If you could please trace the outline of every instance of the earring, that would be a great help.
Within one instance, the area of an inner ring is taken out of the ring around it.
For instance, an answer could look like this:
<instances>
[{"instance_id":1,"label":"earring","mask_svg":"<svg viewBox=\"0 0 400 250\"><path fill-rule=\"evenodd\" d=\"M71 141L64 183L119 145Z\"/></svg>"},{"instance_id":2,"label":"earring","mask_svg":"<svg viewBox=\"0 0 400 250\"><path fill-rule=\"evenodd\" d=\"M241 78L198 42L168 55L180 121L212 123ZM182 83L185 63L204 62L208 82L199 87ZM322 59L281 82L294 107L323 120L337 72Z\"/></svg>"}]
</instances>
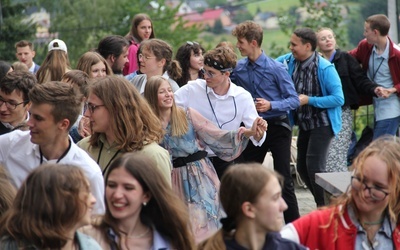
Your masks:
<instances>
[{"instance_id":1,"label":"earring","mask_svg":"<svg viewBox=\"0 0 400 250\"><path fill-rule=\"evenodd\" d=\"M148 204L145 202L143 202L143 206L146 206Z\"/></svg>"}]
</instances>

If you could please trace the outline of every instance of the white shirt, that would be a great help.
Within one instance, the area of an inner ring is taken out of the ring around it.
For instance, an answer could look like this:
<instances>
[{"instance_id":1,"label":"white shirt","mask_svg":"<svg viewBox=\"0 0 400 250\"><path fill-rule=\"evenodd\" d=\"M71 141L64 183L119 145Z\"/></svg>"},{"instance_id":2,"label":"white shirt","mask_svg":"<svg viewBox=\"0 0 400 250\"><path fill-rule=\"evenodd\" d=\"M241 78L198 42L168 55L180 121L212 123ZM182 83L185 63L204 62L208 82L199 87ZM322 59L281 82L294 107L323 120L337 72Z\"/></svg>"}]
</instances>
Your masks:
<instances>
[{"instance_id":1,"label":"white shirt","mask_svg":"<svg viewBox=\"0 0 400 250\"><path fill-rule=\"evenodd\" d=\"M208 88L204 79L197 79L189 82L174 93L176 104L185 108L189 107L194 109L206 118L222 129L227 130L237 130L243 121L246 128L251 128L254 121L258 116L253 99L250 93L243 88L238 86L231 82L227 94L222 96L216 94L212 88ZM258 143L253 137L249 137L255 146L261 146L265 139L266 134L265 132L262 138ZM212 153L211 156L216 155Z\"/></svg>"},{"instance_id":2,"label":"white shirt","mask_svg":"<svg viewBox=\"0 0 400 250\"><path fill-rule=\"evenodd\" d=\"M19 188L31 171L40 165L40 155L39 146L30 142L30 131L21 131L17 130L0 136L0 164L3 165L10 175L16 187ZM93 210L94 214L104 214L105 210L104 199L104 181L100 167L96 163L86 152L73 143L71 137L71 147L67 154L58 163L75 165L81 168L90 183L92 193L96 199L96 203ZM49 161L43 157L43 162L55 163L55 159Z\"/></svg>"}]
</instances>

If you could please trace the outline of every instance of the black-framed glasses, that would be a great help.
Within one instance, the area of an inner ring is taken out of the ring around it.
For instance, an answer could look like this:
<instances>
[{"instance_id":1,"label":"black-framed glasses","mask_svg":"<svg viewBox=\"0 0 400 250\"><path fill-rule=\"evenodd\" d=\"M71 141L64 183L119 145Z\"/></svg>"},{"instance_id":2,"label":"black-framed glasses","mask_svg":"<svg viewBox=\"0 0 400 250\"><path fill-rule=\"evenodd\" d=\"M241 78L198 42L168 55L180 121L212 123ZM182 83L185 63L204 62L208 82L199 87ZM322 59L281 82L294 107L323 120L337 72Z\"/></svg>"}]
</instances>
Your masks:
<instances>
[{"instance_id":1,"label":"black-framed glasses","mask_svg":"<svg viewBox=\"0 0 400 250\"><path fill-rule=\"evenodd\" d=\"M5 102L6 107L10 110L15 110L17 107L18 106L22 104L25 104L29 102L28 100L23 101L19 103L15 103L7 101L0 99L0 108Z\"/></svg>"},{"instance_id":2,"label":"black-framed glasses","mask_svg":"<svg viewBox=\"0 0 400 250\"><path fill-rule=\"evenodd\" d=\"M362 181L359 177L353 176L351 176L351 184L352 188L358 191L362 191L366 189L368 190L369 194L372 198L373 199L377 201L381 201L384 200L389 193L384 191L380 188L366 185L366 183Z\"/></svg>"},{"instance_id":3,"label":"black-framed glasses","mask_svg":"<svg viewBox=\"0 0 400 250\"><path fill-rule=\"evenodd\" d=\"M104 106L106 105L94 105L90 103L88 103L86 102L84 106L84 110L89 110L89 112L93 114L96 109L100 107Z\"/></svg>"},{"instance_id":4,"label":"black-framed glasses","mask_svg":"<svg viewBox=\"0 0 400 250\"><path fill-rule=\"evenodd\" d=\"M194 41L186 41L187 44L191 46L195 45L199 45L199 43Z\"/></svg>"},{"instance_id":5,"label":"black-framed glasses","mask_svg":"<svg viewBox=\"0 0 400 250\"><path fill-rule=\"evenodd\" d=\"M155 56L151 57L153 56L149 56L143 55L141 52L138 56L139 60L147 61L148 60L153 58L157 58Z\"/></svg>"}]
</instances>

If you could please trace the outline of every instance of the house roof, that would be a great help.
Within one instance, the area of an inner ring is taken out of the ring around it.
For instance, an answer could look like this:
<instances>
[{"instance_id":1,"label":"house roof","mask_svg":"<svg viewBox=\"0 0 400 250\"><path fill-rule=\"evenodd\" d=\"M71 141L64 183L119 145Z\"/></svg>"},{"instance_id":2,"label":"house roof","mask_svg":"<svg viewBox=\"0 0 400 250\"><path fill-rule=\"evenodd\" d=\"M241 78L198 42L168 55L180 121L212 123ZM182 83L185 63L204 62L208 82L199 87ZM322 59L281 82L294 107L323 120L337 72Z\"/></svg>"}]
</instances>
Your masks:
<instances>
[{"instance_id":1,"label":"house roof","mask_svg":"<svg viewBox=\"0 0 400 250\"><path fill-rule=\"evenodd\" d=\"M224 9L220 8L218 9L209 9L205 10L202 14L203 19L208 20L206 19L211 20L219 19L221 15L224 11Z\"/></svg>"}]
</instances>

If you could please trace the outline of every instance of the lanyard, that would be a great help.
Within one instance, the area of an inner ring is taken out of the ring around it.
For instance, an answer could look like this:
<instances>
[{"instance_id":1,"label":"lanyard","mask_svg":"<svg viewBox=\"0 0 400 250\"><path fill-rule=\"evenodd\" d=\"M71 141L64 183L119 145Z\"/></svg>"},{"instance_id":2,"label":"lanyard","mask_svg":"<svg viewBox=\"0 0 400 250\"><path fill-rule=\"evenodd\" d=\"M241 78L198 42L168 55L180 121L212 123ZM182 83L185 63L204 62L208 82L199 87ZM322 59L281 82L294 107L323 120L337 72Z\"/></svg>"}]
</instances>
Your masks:
<instances>
[{"instance_id":1,"label":"lanyard","mask_svg":"<svg viewBox=\"0 0 400 250\"><path fill-rule=\"evenodd\" d=\"M234 117L230 120L221 124L220 126L220 124L217 117L214 109L210 100L207 89L208 88L206 85L206 92L207 98L213 114L216 120L217 124L220 129L222 129L222 126L228 123L233 121L236 117L237 113L237 108L235 100L235 97L233 96L232 95L235 112L234 113Z\"/></svg>"},{"instance_id":2,"label":"lanyard","mask_svg":"<svg viewBox=\"0 0 400 250\"><path fill-rule=\"evenodd\" d=\"M66 156L69 151L71 147L71 140L69 140L69 145L68 147L63 153L57 160L56 163L58 163ZM43 162L43 155L40 147L39 145L40 159L40 164L44 163Z\"/></svg>"},{"instance_id":3,"label":"lanyard","mask_svg":"<svg viewBox=\"0 0 400 250\"><path fill-rule=\"evenodd\" d=\"M372 79L370 80L375 81L375 77L379 70L384 60L383 56L381 59L381 61L378 66L375 72L375 60L373 57L372 62L372 73L373 71Z\"/></svg>"},{"instance_id":4,"label":"lanyard","mask_svg":"<svg viewBox=\"0 0 400 250\"><path fill-rule=\"evenodd\" d=\"M108 168L110 164L114 159L120 152L122 150L117 150L117 151L108 162L103 171L103 176L106 172L106 171ZM98 156L97 163L99 166L99 163L101 156L104 144L102 142L101 145Z\"/></svg>"}]
</instances>

